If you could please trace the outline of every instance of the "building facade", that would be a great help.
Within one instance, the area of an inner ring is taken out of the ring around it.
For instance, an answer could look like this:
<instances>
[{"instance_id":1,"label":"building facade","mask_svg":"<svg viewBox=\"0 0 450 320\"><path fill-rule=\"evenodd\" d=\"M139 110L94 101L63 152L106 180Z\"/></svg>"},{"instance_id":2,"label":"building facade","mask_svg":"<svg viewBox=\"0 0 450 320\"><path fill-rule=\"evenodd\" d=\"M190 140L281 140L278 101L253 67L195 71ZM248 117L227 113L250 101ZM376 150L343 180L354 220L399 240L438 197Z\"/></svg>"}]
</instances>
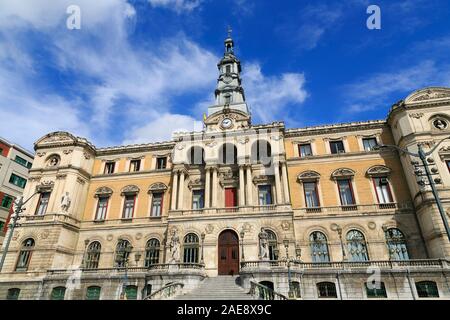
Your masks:
<instances>
[{"instance_id":1,"label":"building facade","mask_svg":"<svg viewBox=\"0 0 450 320\"><path fill-rule=\"evenodd\" d=\"M417 183L416 168L410 161L418 161L406 153L378 146L392 145L416 152L419 145L427 151L438 145L428 160L448 219L450 207L450 140L440 141L450 135L450 88L433 87L418 90L393 106L385 120L348 123L294 129L286 128L283 122L253 125L240 77L241 65L233 51L234 41L229 37L225 41L225 54L218 64L219 74L214 105L209 107L203 132L179 132L168 142L101 148L97 148L87 140L64 132L52 132L35 142L36 155L25 190L25 197L40 191L27 205L19 227L15 229L0 278L0 297L14 299L71 299L168 298L193 290L206 278L221 275L239 275L239 284L248 292L269 292L269 297L308 299L322 298L340 299L390 298L394 299L449 298L450 245L443 221L428 185ZM379 275L376 288L369 285L373 275Z\"/></svg>"},{"instance_id":2,"label":"building facade","mask_svg":"<svg viewBox=\"0 0 450 320\"><path fill-rule=\"evenodd\" d=\"M0 137L0 244L3 243L4 236L6 231L10 215L12 211L12 205L14 200L22 195L27 183L28 175L28 170L31 168L34 156L32 153L23 148Z\"/></svg>"}]
</instances>

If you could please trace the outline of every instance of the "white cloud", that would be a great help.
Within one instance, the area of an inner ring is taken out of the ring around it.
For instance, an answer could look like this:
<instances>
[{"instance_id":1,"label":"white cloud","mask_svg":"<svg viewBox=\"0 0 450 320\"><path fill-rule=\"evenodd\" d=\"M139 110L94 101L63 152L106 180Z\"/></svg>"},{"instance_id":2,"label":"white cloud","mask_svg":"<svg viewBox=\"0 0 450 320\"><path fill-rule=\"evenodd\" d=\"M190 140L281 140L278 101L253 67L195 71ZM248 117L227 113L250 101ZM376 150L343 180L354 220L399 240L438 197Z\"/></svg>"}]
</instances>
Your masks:
<instances>
[{"instance_id":1,"label":"white cloud","mask_svg":"<svg viewBox=\"0 0 450 320\"><path fill-rule=\"evenodd\" d=\"M287 113L285 108L292 103L300 104L304 102L308 95L305 89L305 78L303 73L284 73L279 76L265 76L262 72L259 63L252 63L245 66L243 76L243 84L245 91L247 102L251 108L253 116L265 122L279 120L283 115Z\"/></svg>"},{"instance_id":2,"label":"white cloud","mask_svg":"<svg viewBox=\"0 0 450 320\"><path fill-rule=\"evenodd\" d=\"M189 12L200 6L203 0L148 0L148 1L152 6L157 7L162 7L174 10L179 13L185 11Z\"/></svg>"}]
</instances>

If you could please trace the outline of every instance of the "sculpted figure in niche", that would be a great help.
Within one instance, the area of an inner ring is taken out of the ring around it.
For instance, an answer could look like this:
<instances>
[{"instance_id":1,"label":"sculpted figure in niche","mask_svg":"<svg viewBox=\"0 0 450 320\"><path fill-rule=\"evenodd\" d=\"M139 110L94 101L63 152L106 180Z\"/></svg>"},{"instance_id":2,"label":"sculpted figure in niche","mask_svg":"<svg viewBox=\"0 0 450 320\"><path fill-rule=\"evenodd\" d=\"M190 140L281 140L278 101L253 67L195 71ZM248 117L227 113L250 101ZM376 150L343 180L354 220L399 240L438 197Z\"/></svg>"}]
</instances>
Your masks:
<instances>
[{"instance_id":1,"label":"sculpted figure in niche","mask_svg":"<svg viewBox=\"0 0 450 320\"><path fill-rule=\"evenodd\" d=\"M268 238L268 234L263 227L262 229L261 227L261 231L258 236L259 238L259 258L262 260L268 260L269 258Z\"/></svg>"},{"instance_id":2,"label":"sculpted figure in niche","mask_svg":"<svg viewBox=\"0 0 450 320\"><path fill-rule=\"evenodd\" d=\"M170 241L170 245L171 263L175 263L179 262L180 250L180 243L178 235L176 230L174 230Z\"/></svg>"},{"instance_id":3,"label":"sculpted figure in niche","mask_svg":"<svg viewBox=\"0 0 450 320\"><path fill-rule=\"evenodd\" d=\"M446 128L447 126L447 122L446 124L443 120L439 119L438 119L433 122L433 123L436 128L442 130Z\"/></svg>"},{"instance_id":4,"label":"sculpted figure in niche","mask_svg":"<svg viewBox=\"0 0 450 320\"><path fill-rule=\"evenodd\" d=\"M51 158L49 162L49 166L57 166L59 161L57 157L52 157L54 158Z\"/></svg>"},{"instance_id":5,"label":"sculpted figure in niche","mask_svg":"<svg viewBox=\"0 0 450 320\"><path fill-rule=\"evenodd\" d=\"M67 213L69 208L70 208L71 203L71 199L69 195L69 192L67 192L62 196L61 201L61 209L63 213Z\"/></svg>"}]
</instances>

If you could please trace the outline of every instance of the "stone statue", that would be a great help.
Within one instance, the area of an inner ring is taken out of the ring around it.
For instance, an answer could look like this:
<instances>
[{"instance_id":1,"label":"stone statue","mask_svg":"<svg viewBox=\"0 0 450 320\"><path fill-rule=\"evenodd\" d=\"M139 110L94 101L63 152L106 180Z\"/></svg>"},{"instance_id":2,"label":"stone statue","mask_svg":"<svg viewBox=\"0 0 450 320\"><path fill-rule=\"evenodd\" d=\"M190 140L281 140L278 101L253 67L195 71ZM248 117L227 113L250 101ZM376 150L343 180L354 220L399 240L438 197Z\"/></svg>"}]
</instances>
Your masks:
<instances>
[{"instance_id":1,"label":"stone statue","mask_svg":"<svg viewBox=\"0 0 450 320\"><path fill-rule=\"evenodd\" d=\"M50 160L49 166L50 164L50 166L54 166L58 165L58 158L54 157Z\"/></svg>"},{"instance_id":2,"label":"stone statue","mask_svg":"<svg viewBox=\"0 0 450 320\"><path fill-rule=\"evenodd\" d=\"M447 125L446 124L445 122L439 119L438 119L434 121L434 126L439 129L441 130L445 129Z\"/></svg>"},{"instance_id":3,"label":"stone statue","mask_svg":"<svg viewBox=\"0 0 450 320\"><path fill-rule=\"evenodd\" d=\"M171 238L169 248L170 246L171 261L169 262L173 263L177 263L179 261L180 251L180 243L178 235L176 230L174 230Z\"/></svg>"},{"instance_id":4,"label":"stone statue","mask_svg":"<svg viewBox=\"0 0 450 320\"><path fill-rule=\"evenodd\" d=\"M69 192L67 192L62 196L61 201L61 208L62 212L67 213L69 208L71 204L71 199L69 195Z\"/></svg>"},{"instance_id":5,"label":"stone statue","mask_svg":"<svg viewBox=\"0 0 450 320\"><path fill-rule=\"evenodd\" d=\"M259 238L259 258L262 260L268 260L269 258L268 238L268 234L263 227L262 229L261 227L261 231L258 236Z\"/></svg>"}]
</instances>

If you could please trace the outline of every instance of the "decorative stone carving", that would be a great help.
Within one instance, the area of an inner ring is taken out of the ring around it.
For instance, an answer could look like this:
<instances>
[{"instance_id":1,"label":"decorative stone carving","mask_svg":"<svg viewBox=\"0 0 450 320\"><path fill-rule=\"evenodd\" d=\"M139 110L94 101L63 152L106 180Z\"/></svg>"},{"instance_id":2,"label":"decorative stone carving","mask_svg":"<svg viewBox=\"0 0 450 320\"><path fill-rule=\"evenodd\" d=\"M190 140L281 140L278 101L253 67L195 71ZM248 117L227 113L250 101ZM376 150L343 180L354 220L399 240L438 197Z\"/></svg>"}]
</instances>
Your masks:
<instances>
[{"instance_id":1,"label":"decorative stone carving","mask_svg":"<svg viewBox=\"0 0 450 320\"><path fill-rule=\"evenodd\" d=\"M167 190L169 188L163 183L160 182L152 184L149 188L148 193L159 192L163 192Z\"/></svg>"},{"instance_id":2,"label":"decorative stone carving","mask_svg":"<svg viewBox=\"0 0 450 320\"><path fill-rule=\"evenodd\" d=\"M71 149L65 149L67 150L63 150L63 152L66 156L67 155L73 152L73 150Z\"/></svg>"},{"instance_id":3,"label":"decorative stone carving","mask_svg":"<svg viewBox=\"0 0 450 320\"><path fill-rule=\"evenodd\" d=\"M215 141L208 141L210 142L205 142L205 145L211 148L217 145L217 142Z\"/></svg>"},{"instance_id":4,"label":"decorative stone carving","mask_svg":"<svg viewBox=\"0 0 450 320\"><path fill-rule=\"evenodd\" d=\"M281 227L284 231L288 231L290 229L291 225L291 223L289 221L285 220L286 221L282 221L281 226Z\"/></svg>"},{"instance_id":5,"label":"decorative stone carving","mask_svg":"<svg viewBox=\"0 0 450 320\"><path fill-rule=\"evenodd\" d=\"M105 186L97 189L95 193L95 197L106 196L111 196L113 192L113 190L108 187L105 187Z\"/></svg>"},{"instance_id":6,"label":"decorative stone carving","mask_svg":"<svg viewBox=\"0 0 450 320\"><path fill-rule=\"evenodd\" d=\"M61 180L65 179L67 176L67 174L57 174L56 177L56 179Z\"/></svg>"},{"instance_id":7,"label":"decorative stone carving","mask_svg":"<svg viewBox=\"0 0 450 320\"><path fill-rule=\"evenodd\" d=\"M420 95L412 100L413 101L422 101L429 100L446 98L450 98L450 93L448 90L442 89L429 89L425 91L425 93Z\"/></svg>"},{"instance_id":8,"label":"decorative stone carving","mask_svg":"<svg viewBox=\"0 0 450 320\"><path fill-rule=\"evenodd\" d=\"M274 135L276 136L271 136L271 139L275 141L278 141L282 139L284 137L281 135Z\"/></svg>"},{"instance_id":9,"label":"decorative stone carving","mask_svg":"<svg viewBox=\"0 0 450 320\"><path fill-rule=\"evenodd\" d=\"M173 228L172 233L169 245L170 253L171 257L170 258L170 263L175 263L179 262L180 258L180 242L177 230Z\"/></svg>"},{"instance_id":10,"label":"decorative stone carving","mask_svg":"<svg viewBox=\"0 0 450 320\"><path fill-rule=\"evenodd\" d=\"M242 138L238 138L238 142L241 144L245 144L249 142L249 138L247 137L240 137Z\"/></svg>"},{"instance_id":11,"label":"decorative stone carving","mask_svg":"<svg viewBox=\"0 0 450 320\"><path fill-rule=\"evenodd\" d=\"M433 126L437 129L441 130L445 130L448 126L448 124L445 120L441 119L435 119L433 122Z\"/></svg>"},{"instance_id":12,"label":"decorative stone carving","mask_svg":"<svg viewBox=\"0 0 450 320\"><path fill-rule=\"evenodd\" d=\"M205 228L205 230L207 234L211 234L214 230L214 225L212 224L208 224Z\"/></svg>"},{"instance_id":13,"label":"decorative stone carving","mask_svg":"<svg viewBox=\"0 0 450 320\"><path fill-rule=\"evenodd\" d=\"M49 235L49 231L48 230L44 230L39 234L39 238L42 239L47 239Z\"/></svg>"},{"instance_id":14,"label":"decorative stone carving","mask_svg":"<svg viewBox=\"0 0 450 320\"><path fill-rule=\"evenodd\" d=\"M54 155L50 157L47 163L47 167L55 167L59 165L60 161L60 159L58 155Z\"/></svg>"},{"instance_id":15,"label":"decorative stone carving","mask_svg":"<svg viewBox=\"0 0 450 320\"><path fill-rule=\"evenodd\" d=\"M135 194L139 193L140 189L137 186L133 185L127 185L129 186L125 186L121 191L121 194L122 196L128 194Z\"/></svg>"},{"instance_id":16,"label":"decorative stone carving","mask_svg":"<svg viewBox=\"0 0 450 320\"><path fill-rule=\"evenodd\" d=\"M203 180L202 182L201 178L195 178L197 179L190 180L190 182L188 183L188 187L191 191L194 188L199 188L203 186Z\"/></svg>"},{"instance_id":17,"label":"decorative stone carving","mask_svg":"<svg viewBox=\"0 0 450 320\"><path fill-rule=\"evenodd\" d=\"M410 113L409 116L411 118L419 119L425 115L422 113Z\"/></svg>"},{"instance_id":18,"label":"decorative stone carving","mask_svg":"<svg viewBox=\"0 0 450 320\"><path fill-rule=\"evenodd\" d=\"M89 153L85 152L83 154L86 160L88 160L92 157L91 156Z\"/></svg>"},{"instance_id":19,"label":"decorative stone carving","mask_svg":"<svg viewBox=\"0 0 450 320\"><path fill-rule=\"evenodd\" d=\"M69 193L70 192L65 192L61 199L61 210L63 213L67 213L69 208L70 208L71 203L71 199Z\"/></svg>"},{"instance_id":20,"label":"decorative stone carving","mask_svg":"<svg viewBox=\"0 0 450 320\"><path fill-rule=\"evenodd\" d=\"M226 170L228 171L221 172L219 177L219 181L222 186L228 185L232 185L237 184L238 180L238 177L234 175L233 171L230 169Z\"/></svg>"},{"instance_id":21,"label":"decorative stone carving","mask_svg":"<svg viewBox=\"0 0 450 320\"><path fill-rule=\"evenodd\" d=\"M82 185L83 185L87 182L85 180L79 177L77 177L77 182L81 184Z\"/></svg>"},{"instance_id":22,"label":"decorative stone carving","mask_svg":"<svg viewBox=\"0 0 450 320\"><path fill-rule=\"evenodd\" d=\"M374 230L376 227L376 223L372 221L368 223L368 228L372 230Z\"/></svg>"},{"instance_id":23,"label":"decorative stone carving","mask_svg":"<svg viewBox=\"0 0 450 320\"><path fill-rule=\"evenodd\" d=\"M140 240L142 237L143 236L142 233L138 233L135 235L135 239L138 240Z\"/></svg>"},{"instance_id":24,"label":"decorative stone carving","mask_svg":"<svg viewBox=\"0 0 450 320\"><path fill-rule=\"evenodd\" d=\"M68 133L62 132L54 132L56 133L52 133L43 138L39 143L45 143L64 142L71 142L75 140L75 139L71 137Z\"/></svg>"},{"instance_id":25,"label":"decorative stone carving","mask_svg":"<svg viewBox=\"0 0 450 320\"><path fill-rule=\"evenodd\" d=\"M253 228L253 226L249 223L247 222L243 224L242 228L245 233L252 232Z\"/></svg>"},{"instance_id":26,"label":"decorative stone carving","mask_svg":"<svg viewBox=\"0 0 450 320\"><path fill-rule=\"evenodd\" d=\"M38 152L36 153L38 157L42 157L46 155L46 152Z\"/></svg>"},{"instance_id":27,"label":"decorative stone carving","mask_svg":"<svg viewBox=\"0 0 450 320\"><path fill-rule=\"evenodd\" d=\"M332 173L331 176L333 179L346 178L350 178L354 176L355 174L355 173L352 169L346 168L339 168Z\"/></svg>"},{"instance_id":28,"label":"decorative stone carving","mask_svg":"<svg viewBox=\"0 0 450 320\"><path fill-rule=\"evenodd\" d=\"M257 175L259 176L255 176L252 181L253 181L254 184L264 183L268 183L272 181L273 180L273 176L263 175Z\"/></svg>"},{"instance_id":29,"label":"decorative stone carving","mask_svg":"<svg viewBox=\"0 0 450 320\"><path fill-rule=\"evenodd\" d=\"M366 173L367 175L372 177L381 176L387 176L391 174L391 169L385 166L381 165L376 165L369 168Z\"/></svg>"},{"instance_id":30,"label":"decorative stone carving","mask_svg":"<svg viewBox=\"0 0 450 320\"><path fill-rule=\"evenodd\" d=\"M41 192L51 192L54 186L54 181L43 181L38 187L37 185L37 190Z\"/></svg>"},{"instance_id":31,"label":"decorative stone carving","mask_svg":"<svg viewBox=\"0 0 450 320\"><path fill-rule=\"evenodd\" d=\"M112 241L113 240L113 236L114 235L110 234L109 235L108 234L106 238L107 240L108 241Z\"/></svg>"},{"instance_id":32,"label":"decorative stone carving","mask_svg":"<svg viewBox=\"0 0 450 320\"><path fill-rule=\"evenodd\" d=\"M175 147L179 150L183 150L185 148L185 144L179 144Z\"/></svg>"},{"instance_id":33,"label":"decorative stone carving","mask_svg":"<svg viewBox=\"0 0 450 320\"><path fill-rule=\"evenodd\" d=\"M300 173L297 177L297 179L299 182L304 181L317 180L320 178L320 174L318 172L310 170Z\"/></svg>"},{"instance_id":34,"label":"decorative stone carving","mask_svg":"<svg viewBox=\"0 0 450 320\"><path fill-rule=\"evenodd\" d=\"M262 260L269 260L268 238L269 236L264 228L261 228L261 230L258 236L259 240L259 259Z\"/></svg>"}]
</instances>

